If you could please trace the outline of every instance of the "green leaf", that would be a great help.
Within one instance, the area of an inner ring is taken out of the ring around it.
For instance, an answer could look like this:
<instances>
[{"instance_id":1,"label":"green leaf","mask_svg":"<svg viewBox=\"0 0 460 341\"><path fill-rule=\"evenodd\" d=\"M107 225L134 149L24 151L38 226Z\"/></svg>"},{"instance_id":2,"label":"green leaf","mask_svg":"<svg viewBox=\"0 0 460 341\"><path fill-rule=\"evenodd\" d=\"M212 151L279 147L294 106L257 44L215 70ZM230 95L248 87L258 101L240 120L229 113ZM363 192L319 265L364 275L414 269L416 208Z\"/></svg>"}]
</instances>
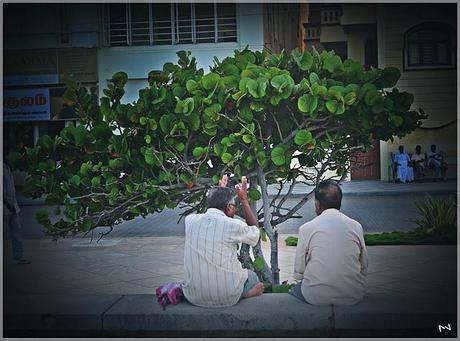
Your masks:
<instances>
[{"instance_id":1,"label":"green leaf","mask_svg":"<svg viewBox=\"0 0 460 341\"><path fill-rule=\"evenodd\" d=\"M91 183L92 187L99 187L101 182L101 180L100 176L96 176L91 179Z\"/></svg>"},{"instance_id":2,"label":"green leaf","mask_svg":"<svg viewBox=\"0 0 460 341\"><path fill-rule=\"evenodd\" d=\"M305 129L302 129L297 132L294 139L295 144L302 146L311 143L313 139L311 132Z\"/></svg>"},{"instance_id":3,"label":"green leaf","mask_svg":"<svg viewBox=\"0 0 460 341\"><path fill-rule=\"evenodd\" d=\"M152 141L152 140L151 136L147 134L147 135L144 136L144 141L145 139L146 144L150 144Z\"/></svg>"},{"instance_id":4,"label":"green leaf","mask_svg":"<svg viewBox=\"0 0 460 341\"><path fill-rule=\"evenodd\" d=\"M204 78L201 79L202 86L203 84L204 89L209 90L211 90L215 88L220 79L220 76L217 74L212 72L202 77Z\"/></svg>"},{"instance_id":5,"label":"green leaf","mask_svg":"<svg viewBox=\"0 0 460 341\"><path fill-rule=\"evenodd\" d=\"M198 159L202 157L204 153L205 154L206 153L206 149L202 147L196 147L194 148L192 153L194 157Z\"/></svg>"},{"instance_id":6,"label":"green leaf","mask_svg":"<svg viewBox=\"0 0 460 341\"><path fill-rule=\"evenodd\" d=\"M298 107L301 112L310 114L314 112L316 109L318 105L318 98L307 94L300 97L299 96L298 103Z\"/></svg>"},{"instance_id":7,"label":"green leaf","mask_svg":"<svg viewBox=\"0 0 460 341\"><path fill-rule=\"evenodd\" d=\"M366 104L370 106L374 105L374 104L380 96L377 90L374 91L372 90L368 91L367 91L364 98Z\"/></svg>"},{"instance_id":8,"label":"green leaf","mask_svg":"<svg viewBox=\"0 0 460 341\"><path fill-rule=\"evenodd\" d=\"M194 113L188 116L188 122L189 120L191 130L196 131L200 128L200 118L198 114Z\"/></svg>"},{"instance_id":9,"label":"green leaf","mask_svg":"<svg viewBox=\"0 0 460 341\"><path fill-rule=\"evenodd\" d=\"M281 147L275 147L271 152L271 158L273 162L276 166L281 166L285 164L286 162L286 157L284 151L285 150Z\"/></svg>"},{"instance_id":10,"label":"green leaf","mask_svg":"<svg viewBox=\"0 0 460 341\"><path fill-rule=\"evenodd\" d=\"M265 242L267 241L266 233L264 229L263 228L259 228L260 234L260 239Z\"/></svg>"},{"instance_id":11,"label":"green leaf","mask_svg":"<svg viewBox=\"0 0 460 341\"><path fill-rule=\"evenodd\" d=\"M257 256L254 261L253 264L254 269L258 271L262 271L263 270L265 266L265 262L263 257L261 256Z\"/></svg>"},{"instance_id":12,"label":"green leaf","mask_svg":"<svg viewBox=\"0 0 460 341\"><path fill-rule=\"evenodd\" d=\"M221 159L224 164L228 164L229 163L233 160L233 156L231 154L227 153L223 153L221 157Z\"/></svg>"},{"instance_id":13,"label":"green leaf","mask_svg":"<svg viewBox=\"0 0 460 341\"><path fill-rule=\"evenodd\" d=\"M313 84L318 83L319 85L320 81L320 80L317 74L313 72L309 74L309 80L311 85L313 86Z\"/></svg>"},{"instance_id":14,"label":"green leaf","mask_svg":"<svg viewBox=\"0 0 460 341\"><path fill-rule=\"evenodd\" d=\"M301 70L306 71L310 70L313 65L314 61L312 54L307 51L305 51L302 56L301 60L297 61L297 64Z\"/></svg>"},{"instance_id":15,"label":"green leaf","mask_svg":"<svg viewBox=\"0 0 460 341\"><path fill-rule=\"evenodd\" d=\"M248 123L252 121L253 119L253 114L250 108L246 105L242 107L241 107L239 111L239 115L242 120Z\"/></svg>"},{"instance_id":16,"label":"green leaf","mask_svg":"<svg viewBox=\"0 0 460 341\"><path fill-rule=\"evenodd\" d=\"M390 115L389 119L393 126L398 127L399 127L403 124L404 120L401 116L395 115Z\"/></svg>"},{"instance_id":17,"label":"green leaf","mask_svg":"<svg viewBox=\"0 0 460 341\"><path fill-rule=\"evenodd\" d=\"M260 199L261 199L262 195L261 195L260 191L254 188L249 188L248 191L248 196L251 200L256 201Z\"/></svg>"},{"instance_id":18,"label":"green leaf","mask_svg":"<svg viewBox=\"0 0 460 341\"><path fill-rule=\"evenodd\" d=\"M331 73L332 73L341 68L342 66L342 62L340 57L336 55L330 55L325 59L323 64L323 68L327 70Z\"/></svg>"},{"instance_id":19,"label":"green leaf","mask_svg":"<svg viewBox=\"0 0 460 341\"><path fill-rule=\"evenodd\" d=\"M78 187L80 185L80 181L81 181L79 176L78 175L74 175L69 179L69 183L75 187Z\"/></svg>"},{"instance_id":20,"label":"green leaf","mask_svg":"<svg viewBox=\"0 0 460 341\"><path fill-rule=\"evenodd\" d=\"M92 168L90 163L88 162L83 163L80 167L80 174L84 176L88 174L89 170Z\"/></svg>"},{"instance_id":21,"label":"green leaf","mask_svg":"<svg viewBox=\"0 0 460 341\"><path fill-rule=\"evenodd\" d=\"M327 110L331 113L335 113L337 110L338 106L338 102L335 100L328 100L325 105L326 105Z\"/></svg>"},{"instance_id":22,"label":"green leaf","mask_svg":"<svg viewBox=\"0 0 460 341\"><path fill-rule=\"evenodd\" d=\"M87 218L85 218L82 225L81 226L82 231L86 232L90 230L92 226L92 224L91 219Z\"/></svg>"},{"instance_id":23,"label":"green leaf","mask_svg":"<svg viewBox=\"0 0 460 341\"><path fill-rule=\"evenodd\" d=\"M265 167L266 161L266 156L264 152L263 151L259 151L256 156L257 162L261 167Z\"/></svg>"},{"instance_id":24,"label":"green leaf","mask_svg":"<svg viewBox=\"0 0 460 341\"><path fill-rule=\"evenodd\" d=\"M251 135L250 135L246 134L248 135L243 135L242 138L243 142L247 143L245 144L250 144L252 141Z\"/></svg>"},{"instance_id":25,"label":"green leaf","mask_svg":"<svg viewBox=\"0 0 460 341\"><path fill-rule=\"evenodd\" d=\"M156 159L153 154L153 150L150 148L146 150L144 157L146 163L150 165L154 165L156 161Z\"/></svg>"},{"instance_id":26,"label":"green leaf","mask_svg":"<svg viewBox=\"0 0 460 341\"><path fill-rule=\"evenodd\" d=\"M214 152L217 156L221 156L223 152L224 153L227 149L227 147L222 145L218 143L214 145L213 150L214 148Z\"/></svg>"},{"instance_id":27,"label":"green leaf","mask_svg":"<svg viewBox=\"0 0 460 341\"><path fill-rule=\"evenodd\" d=\"M112 82L118 87L122 87L126 84L128 80L128 76L127 73L123 72L116 72L112 77Z\"/></svg>"},{"instance_id":28,"label":"green leaf","mask_svg":"<svg viewBox=\"0 0 460 341\"><path fill-rule=\"evenodd\" d=\"M43 135L38 139L37 144L38 145L45 151L48 153L52 153L54 148L54 143L52 139L47 135Z\"/></svg>"},{"instance_id":29,"label":"green leaf","mask_svg":"<svg viewBox=\"0 0 460 341\"><path fill-rule=\"evenodd\" d=\"M168 114L166 115L161 116L160 121L160 127L163 133L167 134L170 132L173 121L174 123L175 117L173 114Z\"/></svg>"},{"instance_id":30,"label":"green leaf","mask_svg":"<svg viewBox=\"0 0 460 341\"><path fill-rule=\"evenodd\" d=\"M349 106L353 105L355 102L357 98L357 93L355 92L348 92L344 97L344 102Z\"/></svg>"},{"instance_id":31,"label":"green leaf","mask_svg":"<svg viewBox=\"0 0 460 341\"><path fill-rule=\"evenodd\" d=\"M186 83L186 88L189 93L194 94L196 91L198 87L198 83L196 81L192 80L188 80Z\"/></svg>"},{"instance_id":32,"label":"green leaf","mask_svg":"<svg viewBox=\"0 0 460 341\"><path fill-rule=\"evenodd\" d=\"M148 120L147 118L142 116L142 117L139 118L139 123L142 125L146 125L148 121Z\"/></svg>"},{"instance_id":33,"label":"green leaf","mask_svg":"<svg viewBox=\"0 0 460 341\"><path fill-rule=\"evenodd\" d=\"M213 177L212 175L212 182L216 185L217 185L219 181L219 177L218 175L214 175Z\"/></svg>"},{"instance_id":34,"label":"green leaf","mask_svg":"<svg viewBox=\"0 0 460 341\"><path fill-rule=\"evenodd\" d=\"M49 221L48 213L44 210L41 210L37 212L35 216L38 223L42 225L45 225L50 222Z\"/></svg>"},{"instance_id":35,"label":"green leaf","mask_svg":"<svg viewBox=\"0 0 460 341\"><path fill-rule=\"evenodd\" d=\"M175 147L177 151L182 152L184 150L185 146L183 143L180 142L176 144Z\"/></svg>"}]
</instances>

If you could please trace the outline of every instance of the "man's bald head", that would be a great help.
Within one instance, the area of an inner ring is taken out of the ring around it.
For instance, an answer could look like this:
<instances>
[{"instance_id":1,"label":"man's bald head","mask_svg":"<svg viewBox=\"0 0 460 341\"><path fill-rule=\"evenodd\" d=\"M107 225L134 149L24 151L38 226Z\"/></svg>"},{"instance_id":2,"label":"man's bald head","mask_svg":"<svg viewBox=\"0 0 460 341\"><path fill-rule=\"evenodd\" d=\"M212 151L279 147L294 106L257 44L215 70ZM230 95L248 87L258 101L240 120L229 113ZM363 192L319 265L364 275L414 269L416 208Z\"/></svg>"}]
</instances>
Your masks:
<instances>
[{"instance_id":1,"label":"man's bald head","mask_svg":"<svg viewBox=\"0 0 460 341\"><path fill-rule=\"evenodd\" d=\"M321 181L317 186L315 190L315 199L318 203L320 207L319 207L321 212L326 209L333 208L339 210L341 209L342 192L340 187L336 181L330 180Z\"/></svg>"}]
</instances>

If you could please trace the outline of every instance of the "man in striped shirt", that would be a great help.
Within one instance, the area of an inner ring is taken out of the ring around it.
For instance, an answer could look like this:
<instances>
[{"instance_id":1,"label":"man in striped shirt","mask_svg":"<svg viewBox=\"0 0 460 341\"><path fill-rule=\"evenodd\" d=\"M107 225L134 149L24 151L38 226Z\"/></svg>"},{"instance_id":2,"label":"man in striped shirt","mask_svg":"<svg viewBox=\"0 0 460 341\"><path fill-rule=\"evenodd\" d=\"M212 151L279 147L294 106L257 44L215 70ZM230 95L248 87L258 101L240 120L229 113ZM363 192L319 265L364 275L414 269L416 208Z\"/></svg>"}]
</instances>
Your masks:
<instances>
[{"instance_id":1,"label":"man in striped shirt","mask_svg":"<svg viewBox=\"0 0 460 341\"><path fill-rule=\"evenodd\" d=\"M182 286L185 297L192 304L205 307L223 307L235 305L240 299L261 295L263 291L263 283L259 282L257 275L253 272L243 268L237 257L237 248L240 243L245 243L255 247L259 239L258 222L249 205L247 195L247 182L244 176L241 185L236 185L236 192L246 219L246 223L235 218L235 197L232 190L227 187L227 176L224 175L219 182L219 186L210 190L207 196L208 211L203 214L193 214L186 217L185 222L185 246L184 255L185 279Z\"/></svg>"}]
</instances>

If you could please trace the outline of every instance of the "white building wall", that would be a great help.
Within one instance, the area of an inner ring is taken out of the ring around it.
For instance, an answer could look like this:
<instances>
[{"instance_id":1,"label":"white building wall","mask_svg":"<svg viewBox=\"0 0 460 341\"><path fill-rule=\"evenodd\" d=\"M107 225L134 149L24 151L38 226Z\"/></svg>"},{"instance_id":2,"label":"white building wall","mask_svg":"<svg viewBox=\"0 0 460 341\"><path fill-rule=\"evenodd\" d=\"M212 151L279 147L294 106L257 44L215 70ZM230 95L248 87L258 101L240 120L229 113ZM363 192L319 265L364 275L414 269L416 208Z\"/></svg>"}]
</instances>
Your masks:
<instances>
[{"instance_id":1,"label":"white building wall","mask_svg":"<svg viewBox=\"0 0 460 341\"><path fill-rule=\"evenodd\" d=\"M107 82L115 72L123 71L128 74L129 80L125 89L126 93L121 102L128 103L138 99L138 90L147 87L147 74L153 70L161 70L166 62L177 62L178 58L176 52L183 50L191 51L193 57L197 59L198 66L208 72L213 63L214 56L221 60L228 56L233 54L235 49L243 49L247 46L253 50L263 50L263 21L262 4L236 4L237 18L238 41L234 43L184 44L164 46L141 46L119 47L105 47L98 50L99 80L99 94L106 86Z\"/></svg>"}]
</instances>

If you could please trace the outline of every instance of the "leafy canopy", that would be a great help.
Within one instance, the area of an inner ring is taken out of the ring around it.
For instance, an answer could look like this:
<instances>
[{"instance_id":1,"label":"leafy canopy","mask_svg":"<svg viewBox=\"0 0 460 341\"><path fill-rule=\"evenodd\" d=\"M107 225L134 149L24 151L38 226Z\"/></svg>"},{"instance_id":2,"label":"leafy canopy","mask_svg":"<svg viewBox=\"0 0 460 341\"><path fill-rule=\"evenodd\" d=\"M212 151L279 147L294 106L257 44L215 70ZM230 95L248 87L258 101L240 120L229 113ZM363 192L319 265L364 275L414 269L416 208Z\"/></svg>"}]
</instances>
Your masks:
<instances>
[{"instance_id":1,"label":"leafy canopy","mask_svg":"<svg viewBox=\"0 0 460 341\"><path fill-rule=\"evenodd\" d=\"M320 164L308 179L317 181L327 170L335 170L339 176L345 174L351 153L356 150L365 151L370 148L370 137L383 140L401 137L415 129L424 116L423 112L410 111L414 96L394 88L400 76L399 70L394 68L365 70L361 64L349 59L343 61L333 52L301 52L296 49L290 54L274 54L246 49L220 61L216 57L209 73L197 68L196 61L187 51L179 51L177 63L166 63L159 74L149 73L149 86L140 90L137 102L121 103L128 77L123 71L114 74L98 104L93 102L83 86L69 82L66 96L73 101L80 116L80 125L68 125L53 139L45 135L39 139L37 146L9 156L11 163L29 173L24 189L26 195L36 198L46 193L48 205L55 205L60 218L52 222L46 213L39 214L38 219L55 239L101 226L112 226L123 221L176 206L181 202L190 205L192 211L204 208L204 192L225 172L236 176L257 174L257 169L262 168L268 184L292 180L302 174L302 168L291 166L293 160L303 167L315 167ZM248 193L253 200L258 200L262 194L255 188Z\"/></svg>"}]
</instances>

